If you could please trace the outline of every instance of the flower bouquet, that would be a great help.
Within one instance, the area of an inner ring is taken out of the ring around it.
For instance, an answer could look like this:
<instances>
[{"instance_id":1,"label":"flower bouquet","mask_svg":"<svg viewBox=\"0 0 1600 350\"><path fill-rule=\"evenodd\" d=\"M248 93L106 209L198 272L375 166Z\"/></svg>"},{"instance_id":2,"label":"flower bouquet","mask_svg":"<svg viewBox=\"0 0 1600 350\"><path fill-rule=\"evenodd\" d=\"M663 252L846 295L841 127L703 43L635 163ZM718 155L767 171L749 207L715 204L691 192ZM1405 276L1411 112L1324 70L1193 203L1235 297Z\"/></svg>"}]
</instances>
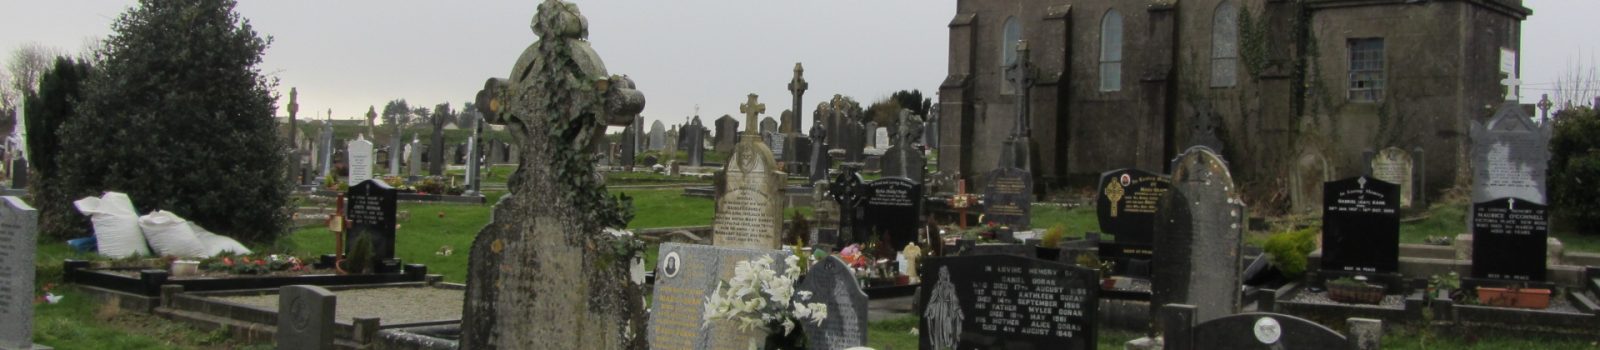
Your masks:
<instances>
[{"instance_id":1,"label":"flower bouquet","mask_svg":"<svg viewBox=\"0 0 1600 350\"><path fill-rule=\"evenodd\" d=\"M758 259L737 262L733 279L718 284L712 294L706 298L702 328L708 327L716 320L730 321L742 331L762 330L767 334L761 343L751 343L752 348L758 347L766 349L799 349L805 347L805 338L801 332L794 332L798 322L813 322L819 325L827 316L827 306L821 303L805 303L812 295L808 292L796 292L794 286L802 271L798 264L799 257L791 255L784 259L786 266L781 274L773 269L774 259L770 256L762 256Z\"/></svg>"}]
</instances>

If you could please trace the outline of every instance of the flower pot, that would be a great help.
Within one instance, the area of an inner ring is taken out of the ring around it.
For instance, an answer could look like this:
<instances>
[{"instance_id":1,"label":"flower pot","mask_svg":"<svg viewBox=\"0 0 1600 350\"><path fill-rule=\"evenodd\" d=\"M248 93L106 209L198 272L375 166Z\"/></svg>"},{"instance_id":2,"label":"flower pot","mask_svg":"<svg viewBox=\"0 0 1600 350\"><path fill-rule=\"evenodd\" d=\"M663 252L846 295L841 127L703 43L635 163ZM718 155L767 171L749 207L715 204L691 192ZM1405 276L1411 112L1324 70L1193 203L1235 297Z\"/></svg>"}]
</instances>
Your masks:
<instances>
[{"instance_id":1,"label":"flower pot","mask_svg":"<svg viewBox=\"0 0 1600 350\"><path fill-rule=\"evenodd\" d=\"M1359 284L1337 283L1327 283L1328 298L1343 303L1376 304L1380 303L1383 299L1385 295L1383 286L1363 283Z\"/></svg>"},{"instance_id":2,"label":"flower pot","mask_svg":"<svg viewBox=\"0 0 1600 350\"><path fill-rule=\"evenodd\" d=\"M1501 288L1477 287L1478 300L1485 305L1505 307L1536 309L1546 309L1549 305L1551 294L1550 289L1534 288Z\"/></svg>"},{"instance_id":3,"label":"flower pot","mask_svg":"<svg viewBox=\"0 0 1600 350\"><path fill-rule=\"evenodd\" d=\"M1102 290L1110 290L1115 289L1117 282L1116 278L1103 278L1101 281L1102 286Z\"/></svg>"}]
</instances>

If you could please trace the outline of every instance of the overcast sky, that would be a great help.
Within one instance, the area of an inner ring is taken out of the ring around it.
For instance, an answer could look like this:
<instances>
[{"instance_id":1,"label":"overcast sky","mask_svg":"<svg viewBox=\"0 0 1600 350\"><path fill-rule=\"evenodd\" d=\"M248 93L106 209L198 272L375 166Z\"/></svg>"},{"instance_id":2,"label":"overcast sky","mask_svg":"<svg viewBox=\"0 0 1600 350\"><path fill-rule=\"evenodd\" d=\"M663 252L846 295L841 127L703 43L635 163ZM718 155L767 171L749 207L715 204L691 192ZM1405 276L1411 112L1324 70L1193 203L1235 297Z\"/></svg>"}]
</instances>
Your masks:
<instances>
[{"instance_id":1,"label":"overcast sky","mask_svg":"<svg viewBox=\"0 0 1600 350\"><path fill-rule=\"evenodd\" d=\"M808 124L814 105L836 93L851 96L865 104L902 89L920 89L930 98L946 74L948 23L954 13L954 0L884 0L718 1L711 0L621 1L579 1L590 26L590 40L611 73L631 75L648 99L644 117L679 124L698 107L705 123L723 114L736 114L747 93L758 93L773 118L791 105L787 86L795 62L803 62L809 87L802 107ZM298 87L301 118L323 118L331 108L334 118L354 118L393 99L404 98L414 107L449 102L456 108L471 100L486 78L506 76L519 53L536 39L528 27L538 1L276 0L242 1L237 10L261 33L275 38L263 62L263 72L280 79L280 109L287 105L287 90ZM1532 102L1572 60L1594 65L1593 14L1600 13L1600 0L1529 0L1524 3L1536 12L1523 24L1522 68L1525 102ZM10 1L0 13L0 59L9 60L11 51L24 43L35 42L76 52L87 38L107 37L111 22L135 1L65 1Z\"/></svg>"}]
</instances>

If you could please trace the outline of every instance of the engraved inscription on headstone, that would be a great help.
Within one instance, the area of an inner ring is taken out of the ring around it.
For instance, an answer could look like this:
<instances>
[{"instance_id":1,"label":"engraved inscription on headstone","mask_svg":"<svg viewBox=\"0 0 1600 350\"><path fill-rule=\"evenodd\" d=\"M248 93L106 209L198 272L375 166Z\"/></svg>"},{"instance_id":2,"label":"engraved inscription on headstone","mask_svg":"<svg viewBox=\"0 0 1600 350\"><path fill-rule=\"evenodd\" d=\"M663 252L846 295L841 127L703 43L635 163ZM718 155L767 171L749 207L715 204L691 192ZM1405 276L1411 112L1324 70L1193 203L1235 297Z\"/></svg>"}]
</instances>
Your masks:
<instances>
[{"instance_id":1,"label":"engraved inscription on headstone","mask_svg":"<svg viewBox=\"0 0 1600 350\"><path fill-rule=\"evenodd\" d=\"M1473 235L1472 277L1490 279L1518 281L1544 281L1546 277L1547 244L1549 215L1547 206L1518 198L1502 198L1473 204L1470 222Z\"/></svg>"},{"instance_id":2,"label":"engraved inscription on headstone","mask_svg":"<svg viewBox=\"0 0 1600 350\"><path fill-rule=\"evenodd\" d=\"M1371 176L1374 178L1399 185L1399 203L1401 208L1411 208L1413 200L1413 170L1414 164L1410 154L1401 148L1389 147L1378 152L1370 162Z\"/></svg>"},{"instance_id":3,"label":"engraved inscription on headstone","mask_svg":"<svg viewBox=\"0 0 1600 350\"><path fill-rule=\"evenodd\" d=\"M347 185L353 186L363 181L373 178L373 168L374 164L373 151L373 144L362 136L358 135L358 139L348 142L347 151L350 162L348 166L349 175L347 181Z\"/></svg>"},{"instance_id":4,"label":"engraved inscription on headstone","mask_svg":"<svg viewBox=\"0 0 1600 350\"><path fill-rule=\"evenodd\" d=\"M386 259L393 259L395 255L396 209L397 191L380 179L370 179L350 187L346 193L345 213L351 225L345 232L345 245L347 254L354 249L353 245L361 235L370 235L374 264Z\"/></svg>"},{"instance_id":5,"label":"engraved inscription on headstone","mask_svg":"<svg viewBox=\"0 0 1600 350\"><path fill-rule=\"evenodd\" d=\"M14 196L5 196L0 211L0 349L49 349L33 344L32 330L34 311L35 265L37 237L37 211L19 198Z\"/></svg>"},{"instance_id":6,"label":"engraved inscription on headstone","mask_svg":"<svg viewBox=\"0 0 1600 350\"><path fill-rule=\"evenodd\" d=\"M864 217L872 232L876 232L881 237L886 236L891 247L902 247L917 240L917 231L921 226L921 206L924 201L921 184L905 178L892 177L875 180L867 184L867 194Z\"/></svg>"},{"instance_id":7,"label":"engraved inscription on headstone","mask_svg":"<svg viewBox=\"0 0 1600 350\"><path fill-rule=\"evenodd\" d=\"M768 255L781 262L785 257L783 252L774 250L740 249L673 243L664 243L659 246L655 286L653 290L651 312L649 316L647 335L651 350L745 349L748 345L747 335L739 331L734 323L714 320L708 327L703 323L704 307L707 298L721 281L732 279L737 262L753 260L762 255Z\"/></svg>"},{"instance_id":8,"label":"engraved inscription on headstone","mask_svg":"<svg viewBox=\"0 0 1600 350\"><path fill-rule=\"evenodd\" d=\"M1027 230L1030 226L1030 216L1033 187L1031 175L1028 171L1017 168L1002 168L991 171L988 175L984 192L984 208L985 220L1008 226L1016 231Z\"/></svg>"},{"instance_id":9,"label":"engraved inscription on headstone","mask_svg":"<svg viewBox=\"0 0 1600 350\"><path fill-rule=\"evenodd\" d=\"M795 289L811 293L810 300L801 300L808 303L822 303L826 305L827 316L819 326L814 322L803 322L804 330L809 342L810 349L840 350L867 345L868 298L866 294L862 291L851 269L840 258L828 256L819 261L808 270L804 279Z\"/></svg>"},{"instance_id":10,"label":"engraved inscription on headstone","mask_svg":"<svg viewBox=\"0 0 1600 350\"><path fill-rule=\"evenodd\" d=\"M723 169L727 192L718 199L713 225L713 244L717 246L768 249L776 249L780 244L785 199L782 189L786 175L778 169L772 153L753 132L748 132L735 147ZM741 109L751 120L764 109L764 105L756 103L756 95L750 94L748 103L741 105Z\"/></svg>"},{"instance_id":11,"label":"engraved inscription on headstone","mask_svg":"<svg viewBox=\"0 0 1600 350\"><path fill-rule=\"evenodd\" d=\"M1540 204L1546 204L1546 172L1550 155L1548 146L1551 129L1548 124L1542 125L1535 124L1523 111L1517 101L1508 101L1487 124L1474 123L1471 130L1473 179L1472 202L1482 202L1505 197L1514 197Z\"/></svg>"},{"instance_id":12,"label":"engraved inscription on headstone","mask_svg":"<svg viewBox=\"0 0 1600 350\"><path fill-rule=\"evenodd\" d=\"M1399 186L1385 181L1363 176L1325 183L1324 187L1323 232L1323 255L1320 267L1326 271L1365 273L1395 273L1398 267L1399 211Z\"/></svg>"},{"instance_id":13,"label":"engraved inscription on headstone","mask_svg":"<svg viewBox=\"0 0 1600 350\"><path fill-rule=\"evenodd\" d=\"M1157 202L1171 186L1171 181L1166 176L1137 169L1120 169L1107 172L1101 174L1096 191L1098 222L1101 231L1115 236L1116 242L1123 243L1150 245L1154 228L1153 224L1157 210Z\"/></svg>"},{"instance_id":14,"label":"engraved inscription on headstone","mask_svg":"<svg viewBox=\"0 0 1600 350\"><path fill-rule=\"evenodd\" d=\"M918 329L920 349L1092 349L1096 347L1099 282L1097 272L1091 269L1052 262L1012 256L958 257L924 258L921 271L924 282L918 297L920 321Z\"/></svg>"}]
</instances>

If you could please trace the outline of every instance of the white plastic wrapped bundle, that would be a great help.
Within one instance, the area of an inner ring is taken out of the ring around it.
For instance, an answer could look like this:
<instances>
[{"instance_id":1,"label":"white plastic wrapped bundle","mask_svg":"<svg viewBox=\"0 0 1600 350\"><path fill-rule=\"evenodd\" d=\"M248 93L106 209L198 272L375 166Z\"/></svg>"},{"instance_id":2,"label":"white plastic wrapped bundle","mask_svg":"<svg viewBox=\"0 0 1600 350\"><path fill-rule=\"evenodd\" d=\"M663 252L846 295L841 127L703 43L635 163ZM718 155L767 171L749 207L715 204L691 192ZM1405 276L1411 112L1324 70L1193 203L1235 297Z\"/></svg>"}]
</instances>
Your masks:
<instances>
[{"instance_id":1,"label":"white plastic wrapped bundle","mask_svg":"<svg viewBox=\"0 0 1600 350\"><path fill-rule=\"evenodd\" d=\"M129 198L126 194L115 192L106 192L100 197L86 197L74 202L77 209L82 213L91 217L99 253L112 258L123 258L135 255L147 256L151 255L144 236L139 227L139 219Z\"/></svg>"}]
</instances>

